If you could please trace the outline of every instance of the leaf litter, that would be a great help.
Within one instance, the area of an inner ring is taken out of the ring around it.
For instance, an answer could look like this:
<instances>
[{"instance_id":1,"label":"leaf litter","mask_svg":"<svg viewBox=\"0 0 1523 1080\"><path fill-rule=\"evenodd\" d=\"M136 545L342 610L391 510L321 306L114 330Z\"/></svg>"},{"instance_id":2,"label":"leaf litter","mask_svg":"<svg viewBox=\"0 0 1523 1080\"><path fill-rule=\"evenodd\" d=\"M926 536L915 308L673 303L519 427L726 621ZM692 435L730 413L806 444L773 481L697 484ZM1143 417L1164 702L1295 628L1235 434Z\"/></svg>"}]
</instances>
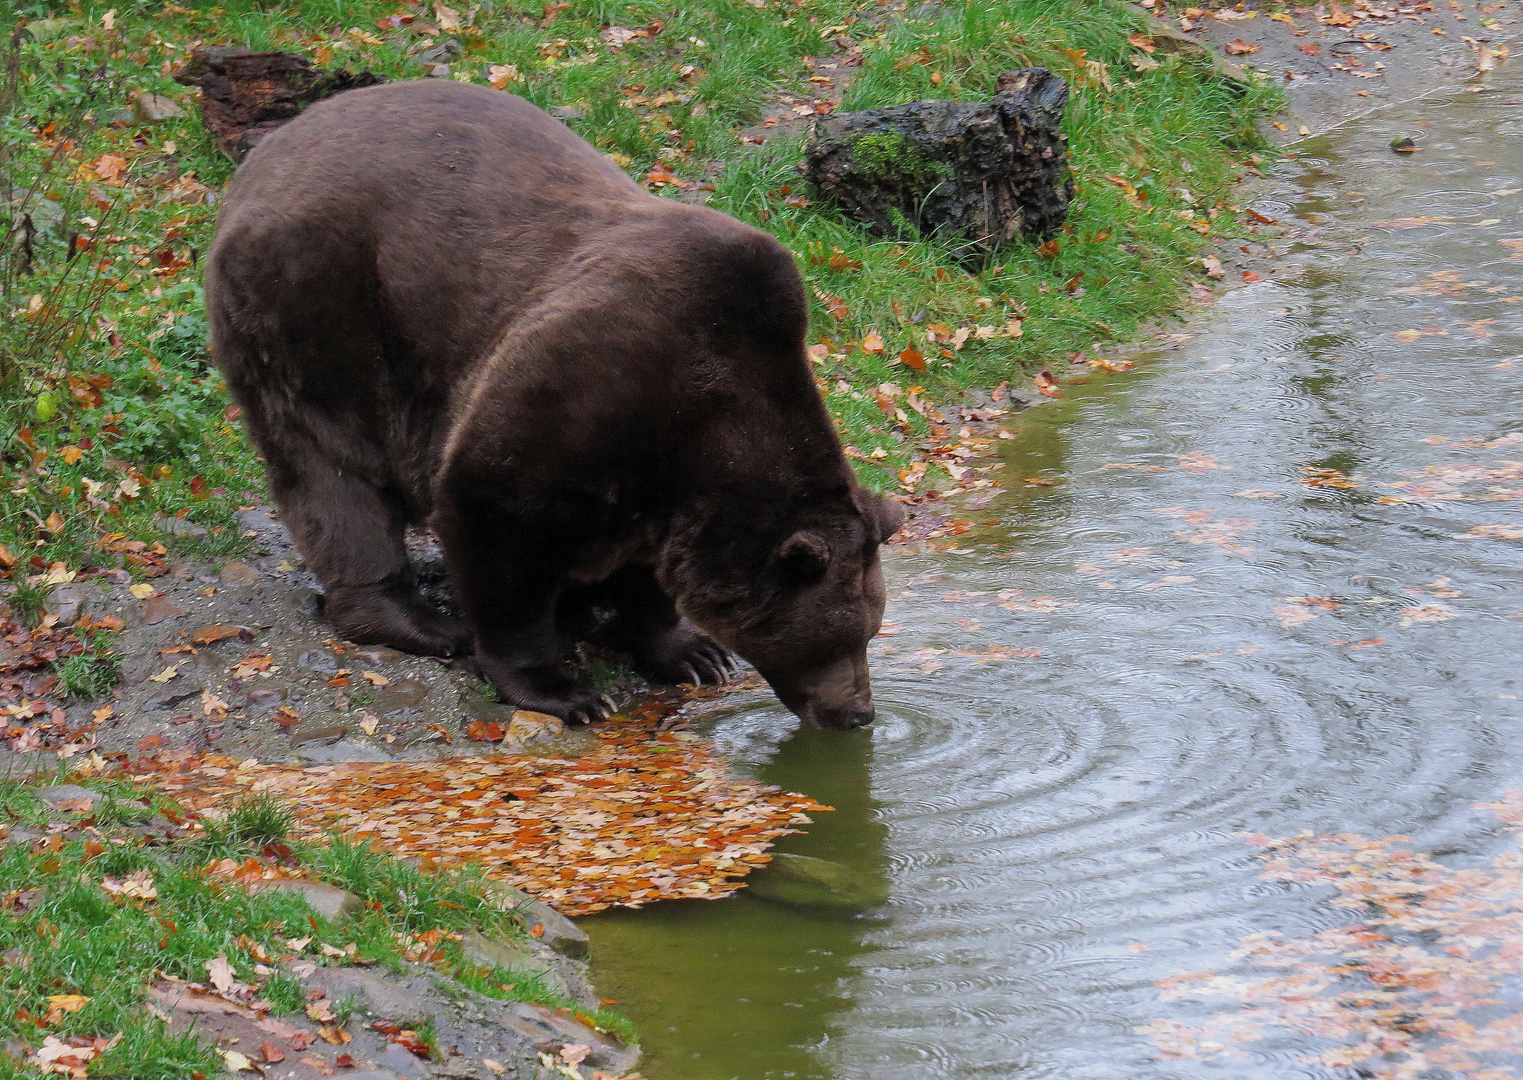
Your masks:
<instances>
[{"instance_id":1,"label":"leaf litter","mask_svg":"<svg viewBox=\"0 0 1523 1080\"><path fill-rule=\"evenodd\" d=\"M1155 983L1166 1000L1218 1004L1222 1010L1197 1023L1161 1018L1134 1030L1149 1037L1162 1058L1221 1062L1242 1059L1276 1046L1284 1033L1314 1037L1321 1047L1299 1057L1301 1062L1381 1080L1407 1080L1440 1075L1462 1080L1509 1080L1523 1056L1523 1026L1515 1010L1517 979L1523 972L1523 856L1515 843L1523 822L1523 790L1477 806L1492 811L1512 842L1486 865L1455 868L1410 847L1410 836L1321 835L1306 831L1285 839L1246 833L1245 840L1260 849L1264 881L1334 888L1331 905L1355 914L1359 921L1295 938L1271 932L1249 934L1231 957L1242 965L1229 975L1209 970L1180 972Z\"/></svg>"},{"instance_id":2,"label":"leaf litter","mask_svg":"<svg viewBox=\"0 0 1523 1080\"><path fill-rule=\"evenodd\" d=\"M602 746L577 759L499 755L455 757L433 762L356 762L308 767L266 764L216 755L165 755L141 760L132 767L144 780L197 811L228 804L242 795L267 792L289 803L300 835L317 841L331 828L439 866L478 862L489 877L508 882L574 917L616 906L637 907L661 899L726 897L742 887L745 874L770 861L770 842L812 821L808 814L831 809L807 797L733 775L715 747L652 704L633 710L596 732Z\"/></svg>"}]
</instances>

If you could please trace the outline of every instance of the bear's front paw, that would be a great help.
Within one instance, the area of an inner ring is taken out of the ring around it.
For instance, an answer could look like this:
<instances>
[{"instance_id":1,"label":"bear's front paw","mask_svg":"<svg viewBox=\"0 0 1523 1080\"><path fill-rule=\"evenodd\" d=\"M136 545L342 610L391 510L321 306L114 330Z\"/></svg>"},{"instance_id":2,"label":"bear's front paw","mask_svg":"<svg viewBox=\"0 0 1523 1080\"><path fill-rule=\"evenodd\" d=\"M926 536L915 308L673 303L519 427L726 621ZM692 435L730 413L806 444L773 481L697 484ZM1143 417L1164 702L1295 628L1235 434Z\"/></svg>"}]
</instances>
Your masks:
<instances>
[{"instance_id":1,"label":"bear's front paw","mask_svg":"<svg viewBox=\"0 0 1523 1080\"><path fill-rule=\"evenodd\" d=\"M684 619L668 632L645 642L632 651L632 661L637 671L653 682L722 685L734 676L736 662L733 656L691 623Z\"/></svg>"},{"instance_id":2,"label":"bear's front paw","mask_svg":"<svg viewBox=\"0 0 1523 1080\"><path fill-rule=\"evenodd\" d=\"M478 654L476 660L483 675L494 687L502 701L522 709L558 716L568 724L588 724L604 720L614 711L615 705L611 698L566 676L554 667L520 667Z\"/></svg>"}]
</instances>

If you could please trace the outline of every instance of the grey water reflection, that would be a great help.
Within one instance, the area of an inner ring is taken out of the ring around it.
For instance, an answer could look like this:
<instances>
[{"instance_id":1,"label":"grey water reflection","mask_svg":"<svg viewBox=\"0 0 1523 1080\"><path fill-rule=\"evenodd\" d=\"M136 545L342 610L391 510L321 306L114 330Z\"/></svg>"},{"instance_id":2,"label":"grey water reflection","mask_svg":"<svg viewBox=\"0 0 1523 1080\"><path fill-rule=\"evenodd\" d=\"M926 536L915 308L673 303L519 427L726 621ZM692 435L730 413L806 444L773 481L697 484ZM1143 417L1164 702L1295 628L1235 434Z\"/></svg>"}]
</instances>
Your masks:
<instances>
[{"instance_id":1,"label":"grey water reflection","mask_svg":"<svg viewBox=\"0 0 1523 1080\"><path fill-rule=\"evenodd\" d=\"M965 516L982 524L943 546L890 559L892 635L876 643L879 723L863 744L799 734L778 710L755 704L717 717L715 734L761 775L841 806L799 844L887 875L892 899L871 918L827 920L745 899L613 917L594 929L602 969L648 1036L651 1080L800 1076L855 1080L1328 1076L1289 1041L1218 1068L1161 1060L1136 1027L1173 1014L1152 983L1179 970L1225 969L1244 935L1273 929L1296 935L1348 921L1316 890L1264 882L1241 832L1411 833L1416 848L1478 859L1495 845L1493 820L1474 805L1522 783L1523 514L1523 102L1511 90L1436 97L1362 120L1312 144L1284 169L1299 193L1260 212L1307 229L1287 259L1291 272L1226 295L1204 329L1124 375L1093 381L1026 415L1003 450L1006 496ZM1397 159L1385 144L1416 124L1427 133L1422 154Z\"/></svg>"}]
</instances>

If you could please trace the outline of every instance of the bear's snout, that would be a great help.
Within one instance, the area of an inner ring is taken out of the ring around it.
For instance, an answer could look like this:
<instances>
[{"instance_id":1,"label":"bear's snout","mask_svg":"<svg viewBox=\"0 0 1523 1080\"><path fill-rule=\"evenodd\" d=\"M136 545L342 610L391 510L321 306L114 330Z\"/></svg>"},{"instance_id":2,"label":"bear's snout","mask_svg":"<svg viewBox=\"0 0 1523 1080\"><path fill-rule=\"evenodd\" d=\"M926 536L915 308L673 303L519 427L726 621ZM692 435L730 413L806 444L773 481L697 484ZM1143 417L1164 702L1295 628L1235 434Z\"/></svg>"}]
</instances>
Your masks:
<instances>
[{"instance_id":1,"label":"bear's snout","mask_svg":"<svg viewBox=\"0 0 1523 1080\"><path fill-rule=\"evenodd\" d=\"M800 674L775 675L763 673L783 704L807 723L828 730L847 731L873 723L875 716L865 651L859 655L846 657L817 669Z\"/></svg>"}]
</instances>

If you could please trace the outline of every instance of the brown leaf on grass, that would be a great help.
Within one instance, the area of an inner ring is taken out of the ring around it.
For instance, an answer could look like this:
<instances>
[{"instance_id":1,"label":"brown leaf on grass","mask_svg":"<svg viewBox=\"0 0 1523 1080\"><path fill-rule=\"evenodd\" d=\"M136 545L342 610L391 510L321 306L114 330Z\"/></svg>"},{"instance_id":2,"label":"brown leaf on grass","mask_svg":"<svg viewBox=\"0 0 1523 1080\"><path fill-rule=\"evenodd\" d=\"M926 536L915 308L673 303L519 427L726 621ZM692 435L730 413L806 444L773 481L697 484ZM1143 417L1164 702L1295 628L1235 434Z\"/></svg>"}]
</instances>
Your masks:
<instances>
[{"instance_id":1,"label":"brown leaf on grass","mask_svg":"<svg viewBox=\"0 0 1523 1080\"><path fill-rule=\"evenodd\" d=\"M79 1011L93 999L79 994L64 994L47 996L49 1007L43 1021L44 1026L51 1026L59 1020L66 1014Z\"/></svg>"},{"instance_id":2,"label":"brown leaf on grass","mask_svg":"<svg viewBox=\"0 0 1523 1080\"><path fill-rule=\"evenodd\" d=\"M241 985L237 979L236 974L225 955L220 955L212 960L208 961L204 965L213 986L221 993L226 993Z\"/></svg>"},{"instance_id":3,"label":"brown leaf on grass","mask_svg":"<svg viewBox=\"0 0 1523 1080\"><path fill-rule=\"evenodd\" d=\"M876 331L869 331L860 342L860 347L863 352L871 354L883 354L886 350L885 341Z\"/></svg>"},{"instance_id":4,"label":"brown leaf on grass","mask_svg":"<svg viewBox=\"0 0 1523 1080\"><path fill-rule=\"evenodd\" d=\"M926 367L925 357L913 347L908 347L899 354L899 361L914 371L924 371Z\"/></svg>"},{"instance_id":5,"label":"brown leaf on grass","mask_svg":"<svg viewBox=\"0 0 1523 1080\"><path fill-rule=\"evenodd\" d=\"M1253 53L1259 51L1260 46L1248 44L1239 38L1225 45L1224 50L1228 55L1237 56L1248 55Z\"/></svg>"},{"instance_id":6,"label":"brown leaf on grass","mask_svg":"<svg viewBox=\"0 0 1523 1080\"><path fill-rule=\"evenodd\" d=\"M1034 377L1033 384L1039 393L1046 397L1055 398L1062 396L1056 379L1047 371L1041 371Z\"/></svg>"}]
</instances>

